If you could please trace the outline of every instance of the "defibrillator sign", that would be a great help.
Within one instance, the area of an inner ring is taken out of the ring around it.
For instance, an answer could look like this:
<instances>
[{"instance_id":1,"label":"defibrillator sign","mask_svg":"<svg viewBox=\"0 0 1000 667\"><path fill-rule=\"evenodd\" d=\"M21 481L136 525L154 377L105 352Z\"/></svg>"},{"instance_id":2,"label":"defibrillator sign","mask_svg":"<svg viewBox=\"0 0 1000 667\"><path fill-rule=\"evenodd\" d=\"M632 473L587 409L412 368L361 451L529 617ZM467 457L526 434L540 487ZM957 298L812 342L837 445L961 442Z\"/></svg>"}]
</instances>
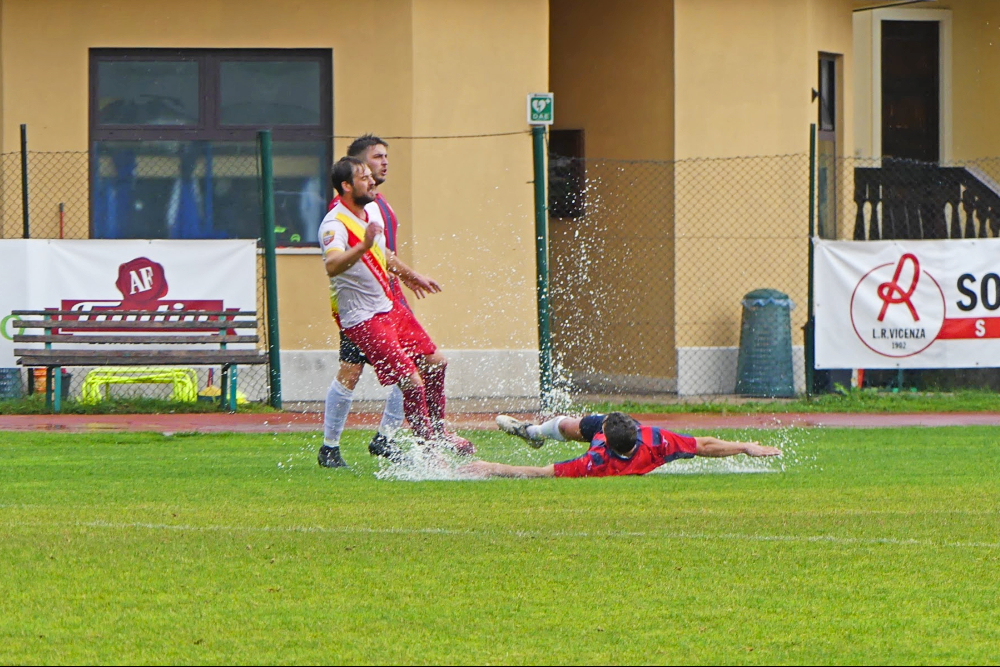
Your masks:
<instances>
[{"instance_id":1,"label":"defibrillator sign","mask_svg":"<svg viewBox=\"0 0 1000 667\"><path fill-rule=\"evenodd\" d=\"M551 125L554 121L554 97L553 93L532 93L527 95L527 114L528 124L535 125Z\"/></svg>"}]
</instances>

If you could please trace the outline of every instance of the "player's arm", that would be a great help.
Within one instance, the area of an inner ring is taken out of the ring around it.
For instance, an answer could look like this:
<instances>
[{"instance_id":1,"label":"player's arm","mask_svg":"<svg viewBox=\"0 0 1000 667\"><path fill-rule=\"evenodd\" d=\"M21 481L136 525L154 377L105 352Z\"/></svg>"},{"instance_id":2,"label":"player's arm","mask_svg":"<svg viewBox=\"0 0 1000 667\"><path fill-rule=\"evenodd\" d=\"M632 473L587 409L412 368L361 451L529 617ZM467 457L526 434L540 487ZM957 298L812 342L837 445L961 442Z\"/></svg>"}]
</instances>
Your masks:
<instances>
[{"instance_id":1,"label":"player's arm","mask_svg":"<svg viewBox=\"0 0 1000 667\"><path fill-rule=\"evenodd\" d=\"M514 477L523 478L554 477L554 465L542 466L516 466L485 461L475 461L461 467L461 471L483 477Z\"/></svg>"},{"instance_id":2,"label":"player's arm","mask_svg":"<svg viewBox=\"0 0 1000 667\"><path fill-rule=\"evenodd\" d=\"M753 457L777 456L782 453L780 449L768 446L762 446L757 442L739 442L722 440L711 436L695 438L697 447L695 455L705 457L728 457L743 454Z\"/></svg>"},{"instance_id":3,"label":"player's arm","mask_svg":"<svg viewBox=\"0 0 1000 667\"><path fill-rule=\"evenodd\" d=\"M400 279L415 295L419 299L429 294L438 293L441 291L441 287L435 280L418 273L407 265L393 252L388 252L387 264L390 272L399 277Z\"/></svg>"},{"instance_id":4,"label":"player's arm","mask_svg":"<svg viewBox=\"0 0 1000 667\"><path fill-rule=\"evenodd\" d=\"M382 231L381 225L369 224L366 228L364 237L360 243L345 250L333 247L325 249L324 262L327 274L331 277L338 275L349 269L362 258L365 253L373 246L376 238Z\"/></svg>"}]
</instances>

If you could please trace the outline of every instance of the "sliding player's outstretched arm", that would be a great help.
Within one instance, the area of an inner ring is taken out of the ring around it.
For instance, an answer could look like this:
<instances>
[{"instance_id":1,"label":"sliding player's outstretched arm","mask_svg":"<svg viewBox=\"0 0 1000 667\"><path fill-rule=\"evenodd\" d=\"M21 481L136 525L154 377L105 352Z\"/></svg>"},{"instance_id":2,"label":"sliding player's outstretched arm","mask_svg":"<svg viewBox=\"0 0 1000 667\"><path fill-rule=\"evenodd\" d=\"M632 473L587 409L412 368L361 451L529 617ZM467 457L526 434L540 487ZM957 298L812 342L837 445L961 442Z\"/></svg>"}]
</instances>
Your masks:
<instances>
[{"instance_id":1,"label":"sliding player's outstretched arm","mask_svg":"<svg viewBox=\"0 0 1000 667\"><path fill-rule=\"evenodd\" d=\"M728 457L743 454L753 457L777 456L782 454L780 449L768 446L763 446L756 442L740 442L723 440L709 436L695 438L697 446L696 455L704 457Z\"/></svg>"}]
</instances>

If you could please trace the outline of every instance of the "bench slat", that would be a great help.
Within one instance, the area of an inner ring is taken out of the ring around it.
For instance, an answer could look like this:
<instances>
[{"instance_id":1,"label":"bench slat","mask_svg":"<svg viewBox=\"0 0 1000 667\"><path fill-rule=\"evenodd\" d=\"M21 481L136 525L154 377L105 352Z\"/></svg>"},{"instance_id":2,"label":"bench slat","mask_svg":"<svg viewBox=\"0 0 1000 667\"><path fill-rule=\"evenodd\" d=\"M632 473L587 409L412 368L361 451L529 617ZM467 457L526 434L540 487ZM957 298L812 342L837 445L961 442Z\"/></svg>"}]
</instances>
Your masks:
<instances>
[{"instance_id":1,"label":"bench slat","mask_svg":"<svg viewBox=\"0 0 1000 667\"><path fill-rule=\"evenodd\" d=\"M256 329L259 321L255 320L217 321L172 321L166 322L144 321L98 321L22 320L14 320L10 326L15 329L24 328L83 330L118 330L122 329L137 330L171 330L216 331L222 328L233 329Z\"/></svg>"},{"instance_id":2,"label":"bench slat","mask_svg":"<svg viewBox=\"0 0 1000 667\"><path fill-rule=\"evenodd\" d=\"M257 317L257 311L197 311L191 310L157 311L141 310L89 311L31 310L15 310L10 313L16 317L36 316L40 317L51 316L76 316L87 315L91 316L104 315L129 315L154 316L175 315L196 316Z\"/></svg>"},{"instance_id":3,"label":"bench slat","mask_svg":"<svg viewBox=\"0 0 1000 667\"><path fill-rule=\"evenodd\" d=\"M14 349L14 355L18 358L17 363L22 366L125 366L198 364L205 365L238 364L263 364L268 362L267 355L258 354L255 350L216 350L160 351L155 352L126 350L104 351L78 350L36 350Z\"/></svg>"},{"instance_id":4,"label":"bench slat","mask_svg":"<svg viewBox=\"0 0 1000 667\"><path fill-rule=\"evenodd\" d=\"M162 335L158 336L110 335L37 334L13 335L13 342L19 343L113 344L211 344L258 343L260 338L256 335L220 335L216 332L198 335Z\"/></svg>"}]
</instances>

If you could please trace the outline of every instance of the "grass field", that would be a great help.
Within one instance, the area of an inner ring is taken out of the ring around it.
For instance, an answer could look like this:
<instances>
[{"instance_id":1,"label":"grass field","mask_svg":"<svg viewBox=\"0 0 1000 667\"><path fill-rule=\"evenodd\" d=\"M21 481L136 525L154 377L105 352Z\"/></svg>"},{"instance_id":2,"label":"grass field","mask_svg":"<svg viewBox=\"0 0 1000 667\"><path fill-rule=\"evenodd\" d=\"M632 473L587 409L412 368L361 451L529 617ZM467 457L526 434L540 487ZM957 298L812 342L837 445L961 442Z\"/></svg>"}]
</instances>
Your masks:
<instances>
[{"instance_id":1,"label":"grass field","mask_svg":"<svg viewBox=\"0 0 1000 667\"><path fill-rule=\"evenodd\" d=\"M783 461L713 461L672 465L668 474L596 480L407 481L451 474L414 467L382 469L366 455L367 432L351 432L343 447L352 471L323 470L315 465L315 435L0 434L0 664L291 663L738 663L997 664L1000 660L1000 428L924 428L881 430L794 430L726 434L786 447ZM496 432L472 434L486 458L531 464L568 458L580 448L561 444L534 453Z\"/></svg>"}]
</instances>

